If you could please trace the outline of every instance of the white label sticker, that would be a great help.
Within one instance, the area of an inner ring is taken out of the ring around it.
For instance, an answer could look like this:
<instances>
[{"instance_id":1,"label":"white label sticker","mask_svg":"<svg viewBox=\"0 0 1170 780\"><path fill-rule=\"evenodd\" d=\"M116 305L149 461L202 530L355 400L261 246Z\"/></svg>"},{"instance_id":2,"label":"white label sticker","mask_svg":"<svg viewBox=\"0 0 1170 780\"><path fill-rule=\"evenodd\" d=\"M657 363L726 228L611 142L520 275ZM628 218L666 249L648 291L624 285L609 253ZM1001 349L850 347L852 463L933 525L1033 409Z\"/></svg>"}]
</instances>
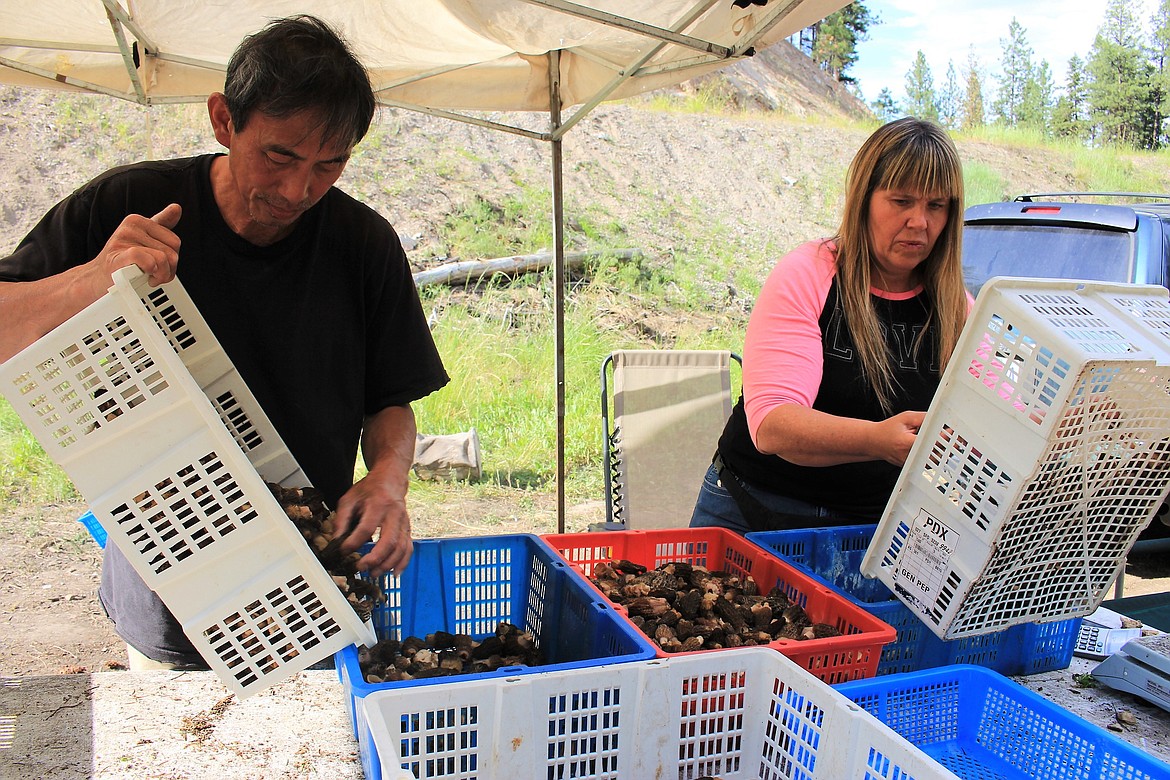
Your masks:
<instances>
[{"instance_id":1,"label":"white label sticker","mask_svg":"<svg viewBox=\"0 0 1170 780\"><path fill-rule=\"evenodd\" d=\"M960 537L958 531L921 509L910 530L905 544L896 564L895 579L922 604L929 606L934 604L950 568L950 559L958 547Z\"/></svg>"}]
</instances>

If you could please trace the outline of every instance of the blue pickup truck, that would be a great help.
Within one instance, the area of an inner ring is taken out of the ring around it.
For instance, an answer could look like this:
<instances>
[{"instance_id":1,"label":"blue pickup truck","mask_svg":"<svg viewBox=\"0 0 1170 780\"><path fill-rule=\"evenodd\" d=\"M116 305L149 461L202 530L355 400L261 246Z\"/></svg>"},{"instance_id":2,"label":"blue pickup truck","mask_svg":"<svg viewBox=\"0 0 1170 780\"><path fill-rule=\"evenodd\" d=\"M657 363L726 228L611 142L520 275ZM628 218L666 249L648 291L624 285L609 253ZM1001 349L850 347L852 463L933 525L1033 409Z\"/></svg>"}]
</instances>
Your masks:
<instances>
[{"instance_id":1,"label":"blue pickup truck","mask_svg":"<svg viewBox=\"0 0 1170 780\"><path fill-rule=\"evenodd\" d=\"M1019 196L1012 201L969 206L964 215L963 255L964 275L968 287L975 295L987 280L996 276L1057 278L1170 286L1170 196L1129 193L1057 193ZM1138 541L1170 538L1170 508L1164 503L1154 521L1142 533ZM1081 202L1090 199L1125 202L1104 204Z\"/></svg>"}]
</instances>

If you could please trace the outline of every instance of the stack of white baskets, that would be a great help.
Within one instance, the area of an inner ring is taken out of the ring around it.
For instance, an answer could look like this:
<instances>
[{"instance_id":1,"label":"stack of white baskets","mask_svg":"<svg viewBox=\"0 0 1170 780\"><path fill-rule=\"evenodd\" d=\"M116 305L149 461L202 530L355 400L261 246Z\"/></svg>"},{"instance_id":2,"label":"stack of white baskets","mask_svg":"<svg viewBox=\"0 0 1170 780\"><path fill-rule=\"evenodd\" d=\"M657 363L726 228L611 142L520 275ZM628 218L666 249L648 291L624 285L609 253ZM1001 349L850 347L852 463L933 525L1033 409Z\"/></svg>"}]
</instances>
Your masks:
<instances>
[{"instance_id":1,"label":"stack of white baskets","mask_svg":"<svg viewBox=\"0 0 1170 780\"><path fill-rule=\"evenodd\" d=\"M265 482L307 487L307 480L178 280L153 289L137 267L116 272L109 293L0 366L0 389L41 445L68 475L119 550L180 621L188 637L225 684L242 697L256 693L354 643L373 644L375 632L357 616L271 494Z\"/></svg>"}]
</instances>

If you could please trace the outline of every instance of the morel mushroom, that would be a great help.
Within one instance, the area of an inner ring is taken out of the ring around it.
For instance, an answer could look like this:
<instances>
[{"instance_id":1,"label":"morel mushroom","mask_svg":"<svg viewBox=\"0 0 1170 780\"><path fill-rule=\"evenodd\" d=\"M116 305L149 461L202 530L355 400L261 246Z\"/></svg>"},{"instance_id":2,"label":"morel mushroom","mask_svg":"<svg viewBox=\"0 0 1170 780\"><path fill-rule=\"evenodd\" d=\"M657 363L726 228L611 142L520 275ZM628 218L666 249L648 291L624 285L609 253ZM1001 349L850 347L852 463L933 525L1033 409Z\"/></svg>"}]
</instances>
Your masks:
<instances>
[{"instance_id":1,"label":"morel mushroom","mask_svg":"<svg viewBox=\"0 0 1170 780\"><path fill-rule=\"evenodd\" d=\"M488 672L505 667L543 665L544 659L532 636L510 623L500 622L494 633L478 641L467 635L438 631L421 638L410 635L401 641L390 639L380 641L371 648L361 648L358 653L359 663L364 679L370 684Z\"/></svg>"},{"instance_id":2,"label":"morel mushroom","mask_svg":"<svg viewBox=\"0 0 1170 780\"><path fill-rule=\"evenodd\" d=\"M268 483L269 489L289 518L299 530L322 565L331 576L359 618L364 621L369 620L373 610L385 597L377 583L358 575L357 562L361 556L358 552L342 554L336 541L334 524L334 515L326 506L321 492L311 487L287 488L275 483Z\"/></svg>"},{"instance_id":3,"label":"morel mushroom","mask_svg":"<svg viewBox=\"0 0 1170 780\"><path fill-rule=\"evenodd\" d=\"M837 627L823 623L814 623L800 605L792 602L783 591L776 589L765 595L760 594L758 585L750 575L743 576L730 572L711 572L704 567L681 562L666 563L653 570L625 559L597 563L589 577L611 601L625 608L630 620L667 653L767 644L778 639L803 640L841 635Z\"/></svg>"}]
</instances>

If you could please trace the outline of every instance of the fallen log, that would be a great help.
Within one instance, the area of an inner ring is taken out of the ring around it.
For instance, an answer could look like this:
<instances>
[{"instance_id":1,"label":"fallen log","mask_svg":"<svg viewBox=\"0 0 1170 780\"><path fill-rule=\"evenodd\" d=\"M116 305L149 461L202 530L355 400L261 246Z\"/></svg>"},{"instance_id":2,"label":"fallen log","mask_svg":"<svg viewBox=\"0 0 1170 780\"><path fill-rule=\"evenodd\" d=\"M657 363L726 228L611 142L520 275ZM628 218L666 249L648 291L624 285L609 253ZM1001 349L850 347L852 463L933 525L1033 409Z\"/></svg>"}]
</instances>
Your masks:
<instances>
[{"instance_id":1,"label":"fallen log","mask_svg":"<svg viewBox=\"0 0 1170 780\"><path fill-rule=\"evenodd\" d=\"M460 261L414 273L413 277L417 287L435 284L455 285L497 274L507 274L516 275L546 269L554 263L554 255L549 252L484 260ZM604 257L611 257L621 260L629 260L641 256L641 249L619 249L615 250L570 252L565 254L564 262L567 270L577 270L584 266L587 260Z\"/></svg>"}]
</instances>

